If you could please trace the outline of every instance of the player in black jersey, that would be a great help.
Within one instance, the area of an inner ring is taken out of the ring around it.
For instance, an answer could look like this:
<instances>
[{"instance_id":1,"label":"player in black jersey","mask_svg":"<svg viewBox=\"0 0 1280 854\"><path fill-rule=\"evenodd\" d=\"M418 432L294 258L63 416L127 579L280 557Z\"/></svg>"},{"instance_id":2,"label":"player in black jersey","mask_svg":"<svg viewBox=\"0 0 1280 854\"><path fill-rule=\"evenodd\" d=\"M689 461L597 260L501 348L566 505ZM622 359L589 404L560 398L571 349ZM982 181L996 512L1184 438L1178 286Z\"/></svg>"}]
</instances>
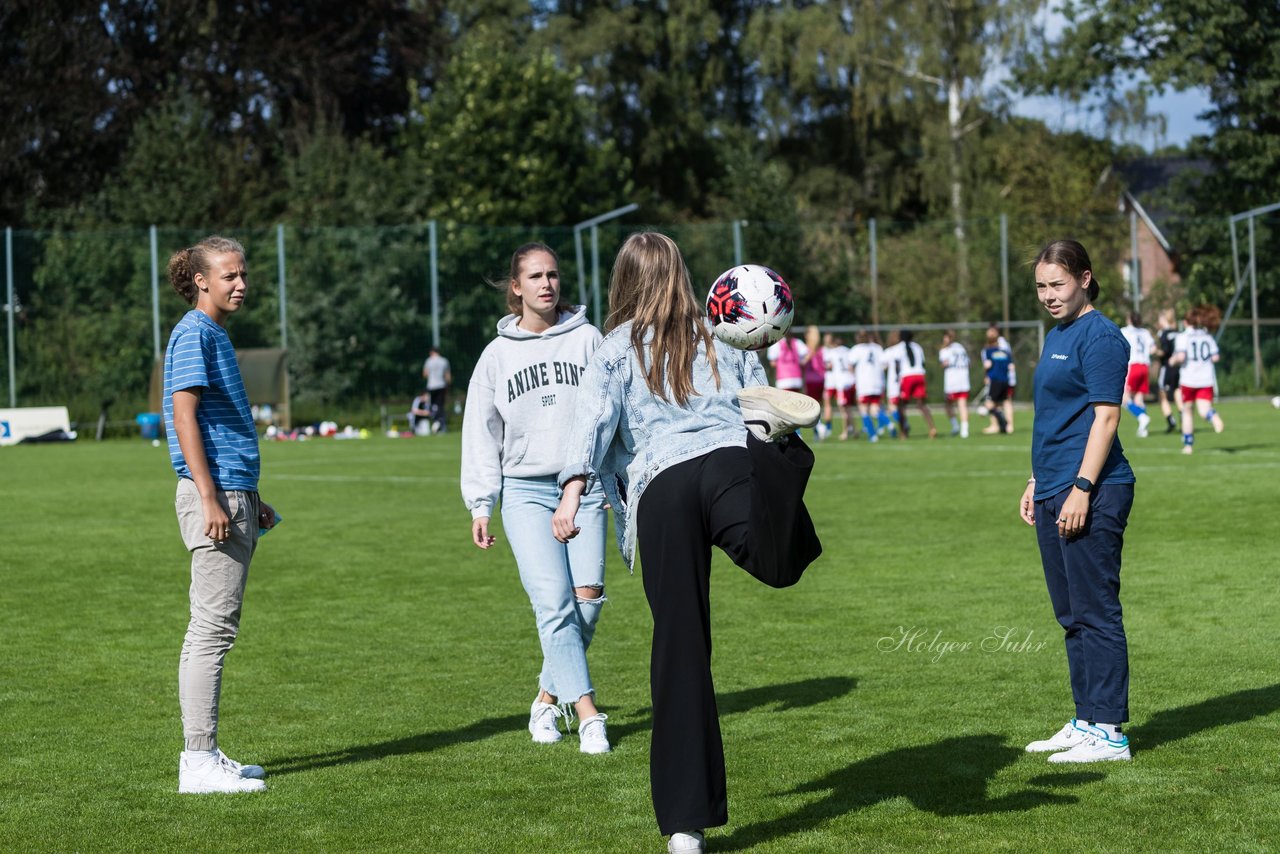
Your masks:
<instances>
[{"instance_id":1,"label":"player in black jersey","mask_svg":"<svg viewBox=\"0 0 1280 854\"><path fill-rule=\"evenodd\" d=\"M1173 308L1161 312L1158 319L1157 354L1160 364L1158 384L1159 388L1159 402L1166 421L1166 433L1175 432L1178 428L1174 413L1181 411L1181 400L1179 386L1180 368L1176 365L1170 365L1169 361L1174 352L1174 341L1178 332Z\"/></svg>"}]
</instances>

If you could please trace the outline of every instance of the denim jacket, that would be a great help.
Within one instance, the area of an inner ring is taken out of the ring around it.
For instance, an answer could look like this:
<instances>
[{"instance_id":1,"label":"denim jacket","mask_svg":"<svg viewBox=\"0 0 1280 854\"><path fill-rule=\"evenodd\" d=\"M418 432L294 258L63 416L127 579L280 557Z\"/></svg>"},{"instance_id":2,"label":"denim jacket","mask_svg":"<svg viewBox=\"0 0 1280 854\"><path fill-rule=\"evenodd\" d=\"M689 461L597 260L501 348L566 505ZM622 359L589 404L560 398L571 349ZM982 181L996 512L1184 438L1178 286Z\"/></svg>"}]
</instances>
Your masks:
<instances>
[{"instance_id":1,"label":"denim jacket","mask_svg":"<svg viewBox=\"0 0 1280 854\"><path fill-rule=\"evenodd\" d=\"M701 344L694 363L692 377L695 393L682 407L651 394L630 338L632 325L629 321L610 332L601 342L582 378L568 437L566 465L559 475L560 486L575 476L587 475L589 489L598 479L615 513L615 530L620 551L629 568L633 566L637 510L645 488L661 471L719 448L746 446L746 434L736 393L744 387L767 384L767 378L756 354L739 350L714 340L720 383L718 389Z\"/></svg>"}]
</instances>

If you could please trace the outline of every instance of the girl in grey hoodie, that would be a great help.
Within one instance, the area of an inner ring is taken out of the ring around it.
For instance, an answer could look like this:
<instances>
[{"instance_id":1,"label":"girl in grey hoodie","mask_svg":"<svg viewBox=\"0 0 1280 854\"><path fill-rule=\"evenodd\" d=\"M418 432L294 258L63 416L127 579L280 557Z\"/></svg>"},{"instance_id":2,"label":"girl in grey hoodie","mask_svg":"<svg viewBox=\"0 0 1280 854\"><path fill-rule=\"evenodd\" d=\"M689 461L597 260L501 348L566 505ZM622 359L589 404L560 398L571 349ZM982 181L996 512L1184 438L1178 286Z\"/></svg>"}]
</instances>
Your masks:
<instances>
[{"instance_id":1,"label":"girl in grey hoodie","mask_svg":"<svg viewBox=\"0 0 1280 854\"><path fill-rule=\"evenodd\" d=\"M602 490L589 492L578 520L581 534L566 545L553 537L550 522L561 498L557 477L565 462L566 438L583 372L602 335L586 320L585 307L562 303L557 255L542 243L522 245L512 256L506 290L510 313L497 323L498 336L485 349L470 380L463 422L461 491L472 516L472 540L478 548L487 549L495 544L489 525L495 505L501 504L503 526L516 558L521 579L533 608L543 654L538 695L531 706L529 729L535 743L553 743L562 740L557 722L571 703L579 719L580 750L585 753L609 752L604 715L597 710L586 657L605 597L603 584L606 514Z\"/></svg>"}]
</instances>

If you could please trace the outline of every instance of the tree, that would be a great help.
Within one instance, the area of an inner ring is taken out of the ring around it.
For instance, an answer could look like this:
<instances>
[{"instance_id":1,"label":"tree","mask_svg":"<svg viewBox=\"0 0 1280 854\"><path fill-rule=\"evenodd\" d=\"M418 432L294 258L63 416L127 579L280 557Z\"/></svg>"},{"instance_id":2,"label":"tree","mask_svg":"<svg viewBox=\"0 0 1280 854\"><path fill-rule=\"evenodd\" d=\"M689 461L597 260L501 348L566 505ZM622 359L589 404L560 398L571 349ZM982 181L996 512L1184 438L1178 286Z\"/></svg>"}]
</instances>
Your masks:
<instances>
[{"instance_id":1,"label":"tree","mask_svg":"<svg viewBox=\"0 0 1280 854\"><path fill-rule=\"evenodd\" d=\"M1059 93L1079 99L1096 93L1113 97L1126 87L1141 92L1206 87L1214 107L1201 117L1212 126L1212 134L1192 140L1188 154L1208 160L1210 168L1183 181L1172 195L1183 212L1199 218L1209 214L1224 216L1280 200L1280 112L1275 109L1280 92L1280 48L1274 34L1280 30L1280 6L1273 0L1188 0L1178 3L1161 3L1154 0L1074 0L1063 9L1070 25L1054 40L1024 61L1020 76L1030 91ZM1183 250L1185 279L1191 298L1206 298L1223 305L1230 295L1233 278L1225 225L1188 218L1174 226L1174 238ZM1271 273L1277 262L1268 257L1260 293L1260 314L1269 315L1280 311L1280 282Z\"/></svg>"}]
</instances>

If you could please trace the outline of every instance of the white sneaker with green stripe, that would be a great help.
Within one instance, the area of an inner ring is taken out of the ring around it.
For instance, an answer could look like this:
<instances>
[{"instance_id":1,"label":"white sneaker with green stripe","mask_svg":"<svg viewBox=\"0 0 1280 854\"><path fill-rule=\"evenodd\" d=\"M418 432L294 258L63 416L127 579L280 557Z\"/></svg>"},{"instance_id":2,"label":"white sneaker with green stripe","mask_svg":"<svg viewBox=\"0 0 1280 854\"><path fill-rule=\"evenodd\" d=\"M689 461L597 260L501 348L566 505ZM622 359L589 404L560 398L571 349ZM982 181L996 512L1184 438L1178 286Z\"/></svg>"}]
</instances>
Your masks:
<instances>
[{"instance_id":1,"label":"white sneaker with green stripe","mask_svg":"<svg viewBox=\"0 0 1280 854\"><path fill-rule=\"evenodd\" d=\"M1065 751L1053 754L1048 758L1049 762L1058 764L1073 763L1089 763L1107 761L1126 761L1131 759L1131 754L1128 737L1119 732L1118 738L1111 738L1097 726L1087 725L1084 736L1076 745Z\"/></svg>"}]
</instances>

